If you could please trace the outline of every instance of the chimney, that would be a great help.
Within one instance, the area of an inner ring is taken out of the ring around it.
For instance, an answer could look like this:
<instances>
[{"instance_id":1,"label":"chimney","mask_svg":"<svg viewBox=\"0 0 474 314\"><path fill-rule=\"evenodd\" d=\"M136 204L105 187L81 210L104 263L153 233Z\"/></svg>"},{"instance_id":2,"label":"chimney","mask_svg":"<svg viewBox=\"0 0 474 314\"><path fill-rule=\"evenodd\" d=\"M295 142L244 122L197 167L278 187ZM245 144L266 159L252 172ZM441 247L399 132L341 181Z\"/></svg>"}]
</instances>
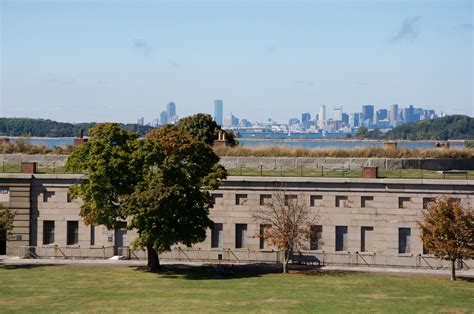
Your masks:
<instances>
[{"instance_id":1,"label":"chimney","mask_svg":"<svg viewBox=\"0 0 474 314\"><path fill-rule=\"evenodd\" d=\"M37 163L35 162L22 162L21 165L21 173L23 173L32 174L37 173Z\"/></svg>"},{"instance_id":2,"label":"chimney","mask_svg":"<svg viewBox=\"0 0 474 314\"><path fill-rule=\"evenodd\" d=\"M81 145L86 142L88 141L86 140L88 139L84 138L84 131L85 130L81 129L80 128L79 137L74 138L74 146L76 147Z\"/></svg>"},{"instance_id":3,"label":"chimney","mask_svg":"<svg viewBox=\"0 0 474 314\"><path fill-rule=\"evenodd\" d=\"M377 178L378 176L378 167L363 167L362 172L362 177L365 178Z\"/></svg>"}]
</instances>

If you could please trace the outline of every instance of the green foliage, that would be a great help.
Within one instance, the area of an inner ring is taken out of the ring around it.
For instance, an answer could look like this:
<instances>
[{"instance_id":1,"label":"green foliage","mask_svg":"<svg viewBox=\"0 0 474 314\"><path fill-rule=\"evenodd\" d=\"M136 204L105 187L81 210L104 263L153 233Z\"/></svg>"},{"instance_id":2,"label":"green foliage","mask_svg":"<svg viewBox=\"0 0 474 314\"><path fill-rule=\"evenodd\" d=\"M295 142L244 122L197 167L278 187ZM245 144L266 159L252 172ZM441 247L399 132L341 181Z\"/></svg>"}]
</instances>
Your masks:
<instances>
[{"instance_id":1,"label":"green foliage","mask_svg":"<svg viewBox=\"0 0 474 314\"><path fill-rule=\"evenodd\" d=\"M214 144L214 141L218 139L218 132L222 130L220 126L214 121L210 115L201 113L195 115L183 118L178 122L177 127L180 131L186 132L192 135L198 139L210 145ZM225 130L227 143L231 146L234 146L238 144L235 138L234 133L230 130Z\"/></svg>"},{"instance_id":2,"label":"green foliage","mask_svg":"<svg viewBox=\"0 0 474 314\"><path fill-rule=\"evenodd\" d=\"M467 148L474 148L474 141L465 141L464 143L464 147Z\"/></svg>"},{"instance_id":3,"label":"green foliage","mask_svg":"<svg viewBox=\"0 0 474 314\"><path fill-rule=\"evenodd\" d=\"M15 214L7 208L4 208L4 207L0 205L0 240L4 240L3 241L7 240L13 228L13 222Z\"/></svg>"},{"instance_id":4,"label":"green foliage","mask_svg":"<svg viewBox=\"0 0 474 314\"><path fill-rule=\"evenodd\" d=\"M177 127L178 129L188 133L200 140L210 145L212 145L215 140L217 140L217 134L219 127L210 115L201 113L193 116L186 117L179 120Z\"/></svg>"},{"instance_id":5,"label":"green foliage","mask_svg":"<svg viewBox=\"0 0 474 314\"><path fill-rule=\"evenodd\" d=\"M93 127L97 123L80 123L74 124L70 123L58 122L52 120L46 119L16 118L0 118L0 135L11 136L23 136L25 135L41 137L71 137L78 136L81 129L85 131L85 135L88 135L87 130ZM153 128L150 126L145 126L134 124L118 124L122 129L144 135Z\"/></svg>"},{"instance_id":6,"label":"green foliage","mask_svg":"<svg viewBox=\"0 0 474 314\"><path fill-rule=\"evenodd\" d=\"M71 188L72 197L82 197L81 215L87 224L102 224L110 228L118 227L125 220L129 222L128 228L137 230L138 238L134 244L135 247L144 247L148 248L149 267L154 271L159 263L157 253L169 250L172 244L179 242L189 244L204 241L206 229L212 226L212 221L208 218L209 210L212 206L211 197L207 189L216 189L220 181L227 176L225 169L217 164L219 159L210 146L206 132L197 133L191 128L167 125L162 128L153 130L143 139L139 139L137 134L121 130L118 124L98 124L90 130L91 139L73 152L67 161L66 170L81 171L88 177L84 183Z\"/></svg>"},{"instance_id":7,"label":"green foliage","mask_svg":"<svg viewBox=\"0 0 474 314\"><path fill-rule=\"evenodd\" d=\"M116 123L106 123L97 125L90 129L91 139L74 150L67 160L66 165L66 171L82 172L87 176L87 180L84 184L72 186L71 191L71 197L81 197L84 202L81 208L81 215L87 224L102 224L112 229L117 225L118 221L126 218L120 211L120 198L132 192L137 181L137 165L130 162L132 154L138 138L137 134L122 130Z\"/></svg>"},{"instance_id":8,"label":"green foliage","mask_svg":"<svg viewBox=\"0 0 474 314\"><path fill-rule=\"evenodd\" d=\"M474 140L474 118L461 115L453 115L431 120L426 120L405 124L395 128L388 132L385 136L389 139L418 140L446 140L463 139Z\"/></svg>"},{"instance_id":9,"label":"green foliage","mask_svg":"<svg viewBox=\"0 0 474 314\"><path fill-rule=\"evenodd\" d=\"M364 126L360 126L362 127L359 127L355 135L356 137L361 138L367 138L368 134L368 128Z\"/></svg>"},{"instance_id":10,"label":"green foliage","mask_svg":"<svg viewBox=\"0 0 474 314\"><path fill-rule=\"evenodd\" d=\"M378 129L371 130L369 131L367 127L362 126L360 127L359 127L355 135L356 138L365 139L379 139L383 137L383 136L382 132Z\"/></svg>"},{"instance_id":11,"label":"green foliage","mask_svg":"<svg viewBox=\"0 0 474 314\"><path fill-rule=\"evenodd\" d=\"M151 246L158 252L169 250L171 245L178 242L190 245L204 240L206 229L212 227L212 221L208 218L209 210L212 206L212 200L206 189L217 189L220 180L226 177L226 172L222 167L217 165L218 157L207 143L190 133L184 132L178 127L168 126L160 129L155 129L140 143L140 147L135 151L133 158L140 161L145 160L145 169L142 180L133 193L123 199L122 204L125 215L132 218L129 227L137 229L139 237L134 246L140 247Z\"/></svg>"}]
</instances>

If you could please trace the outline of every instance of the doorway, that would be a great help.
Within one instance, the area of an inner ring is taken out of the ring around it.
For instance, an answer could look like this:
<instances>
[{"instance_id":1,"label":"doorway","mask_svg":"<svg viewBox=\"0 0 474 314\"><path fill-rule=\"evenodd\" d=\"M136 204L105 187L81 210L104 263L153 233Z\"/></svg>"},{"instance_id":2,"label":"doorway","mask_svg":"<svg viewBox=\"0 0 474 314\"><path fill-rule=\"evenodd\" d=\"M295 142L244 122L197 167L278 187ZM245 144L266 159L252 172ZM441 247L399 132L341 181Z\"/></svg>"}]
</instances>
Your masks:
<instances>
[{"instance_id":1,"label":"doorway","mask_svg":"<svg viewBox=\"0 0 474 314\"><path fill-rule=\"evenodd\" d=\"M0 235L0 255L6 255L6 231L5 233Z\"/></svg>"},{"instance_id":2,"label":"doorway","mask_svg":"<svg viewBox=\"0 0 474 314\"><path fill-rule=\"evenodd\" d=\"M121 228L115 230L115 243L114 254L117 255L123 255L123 249L121 248L128 246L127 235L127 229L123 228Z\"/></svg>"}]
</instances>

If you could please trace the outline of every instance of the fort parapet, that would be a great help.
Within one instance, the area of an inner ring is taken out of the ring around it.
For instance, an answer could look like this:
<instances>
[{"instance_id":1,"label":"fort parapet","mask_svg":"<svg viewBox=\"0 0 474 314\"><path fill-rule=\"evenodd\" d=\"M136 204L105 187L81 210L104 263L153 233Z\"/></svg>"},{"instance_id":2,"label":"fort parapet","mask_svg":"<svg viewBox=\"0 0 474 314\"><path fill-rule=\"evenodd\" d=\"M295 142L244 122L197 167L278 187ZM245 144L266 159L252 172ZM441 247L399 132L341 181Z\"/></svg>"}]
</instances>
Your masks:
<instances>
[{"instance_id":1,"label":"fort parapet","mask_svg":"<svg viewBox=\"0 0 474 314\"><path fill-rule=\"evenodd\" d=\"M214 229L208 230L206 240L191 247L176 245L172 251L161 254L162 259L206 261L216 261L220 257L225 262L277 262L282 260L278 250L265 244L256 235L262 229L252 218L251 213L270 199L274 193L284 187L287 193L303 199L308 207L317 217L318 241L309 240L307 249L302 253L316 263L354 265L420 267L444 267L444 262L436 260L424 251L417 222L422 219L422 211L436 196L447 195L457 198L464 205L474 204L474 180L385 179L377 178L343 178L230 176L226 179L218 190L211 192L215 205L210 211L210 217L215 223ZM39 257L72 258L109 258L115 254L128 258L145 258L146 251L131 251L130 243L137 236L135 231L123 229L109 230L102 226L87 226L79 215L81 201L69 199L68 188L73 184L81 183L86 177L76 174L0 174L0 203L16 212L13 233L6 243L6 251L8 255L34 258ZM474 267L473 261L467 261L464 265Z\"/></svg>"}]
</instances>

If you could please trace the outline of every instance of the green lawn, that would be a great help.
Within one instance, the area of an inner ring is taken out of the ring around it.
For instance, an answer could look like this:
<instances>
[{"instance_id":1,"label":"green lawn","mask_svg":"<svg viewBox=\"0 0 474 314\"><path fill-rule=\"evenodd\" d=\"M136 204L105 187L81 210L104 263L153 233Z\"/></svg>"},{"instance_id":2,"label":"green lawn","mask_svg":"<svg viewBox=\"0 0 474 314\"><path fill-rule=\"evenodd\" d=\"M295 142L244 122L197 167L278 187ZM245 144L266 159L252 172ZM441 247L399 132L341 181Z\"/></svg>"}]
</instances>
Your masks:
<instances>
[{"instance_id":1,"label":"green lawn","mask_svg":"<svg viewBox=\"0 0 474 314\"><path fill-rule=\"evenodd\" d=\"M307 274L301 273L287 275L274 273L258 274L257 272L241 269L236 270L234 276L226 279L215 279L214 269L203 267L170 267L157 274L134 268L102 267L43 266L29 268L9 266L0 267L0 312L177 312L216 312L225 311L248 312L286 312L290 311L305 312L427 312L474 312L474 283L460 280L452 283L448 278L413 276L396 276L348 273Z\"/></svg>"}]
</instances>

